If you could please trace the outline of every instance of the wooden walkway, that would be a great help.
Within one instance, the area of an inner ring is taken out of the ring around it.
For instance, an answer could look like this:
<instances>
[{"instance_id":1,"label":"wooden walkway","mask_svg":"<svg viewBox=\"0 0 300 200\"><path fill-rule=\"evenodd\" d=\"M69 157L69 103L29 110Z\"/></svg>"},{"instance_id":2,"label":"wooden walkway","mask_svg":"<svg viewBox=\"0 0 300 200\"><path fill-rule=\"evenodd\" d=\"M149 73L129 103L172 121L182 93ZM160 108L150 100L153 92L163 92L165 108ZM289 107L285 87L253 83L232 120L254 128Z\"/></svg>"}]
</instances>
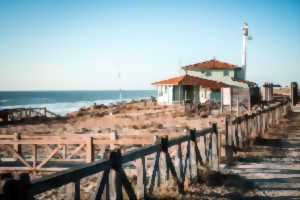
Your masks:
<instances>
[{"instance_id":1,"label":"wooden walkway","mask_svg":"<svg viewBox=\"0 0 300 200\"><path fill-rule=\"evenodd\" d=\"M254 145L248 150L238 154L236 161L233 165L224 167L223 170L226 173L232 173L237 174L253 182L264 195L258 199L300 199L300 112L292 112L287 115L286 119L280 121L280 125L275 128L271 129L261 138L256 139Z\"/></svg>"}]
</instances>

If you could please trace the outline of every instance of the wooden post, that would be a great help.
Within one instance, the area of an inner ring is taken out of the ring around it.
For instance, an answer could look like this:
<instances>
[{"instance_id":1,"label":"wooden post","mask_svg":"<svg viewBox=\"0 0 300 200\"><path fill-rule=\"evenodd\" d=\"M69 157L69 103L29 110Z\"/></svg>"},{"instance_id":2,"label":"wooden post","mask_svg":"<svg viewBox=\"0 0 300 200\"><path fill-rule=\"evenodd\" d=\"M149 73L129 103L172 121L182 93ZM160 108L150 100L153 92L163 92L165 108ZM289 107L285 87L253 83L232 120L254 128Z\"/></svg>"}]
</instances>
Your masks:
<instances>
[{"instance_id":1,"label":"wooden post","mask_svg":"<svg viewBox=\"0 0 300 200\"><path fill-rule=\"evenodd\" d=\"M232 137L231 124L231 120L230 115L228 116L227 114L225 124L225 135L226 139L225 152L226 160L231 160L233 152L232 151Z\"/></svg>"},{"instance_id":2,"label":"wooden post","mask_svg":"<svg viewBox=\"0 0 300 200\"><path fill-rule=\"evenodd\" d=\"M212 164L211 166L213 170L219 170L219 157L218 140L218 134L217 125L215 122L212 126L213 130L212 137Z\"/></svg>"},{"instance_id":3,"label":"wooden post","mask_svg":"<svg viewBox=\"0 0 300 200\"><path fill-rule=\"evenodd\" d=\"M195 132L197 130L190 130L190 139L191 137L190 146L190 151L189 168L190 181L191 183L193 182L197 179L198 175L197 159L196 154L196 148L195 141L196 143Z\"/></svg>"},{"instance_id":4,"label":"wooden post","mask_svg":"<svg viewBox=\"0 0 300 200\"><path fill-rule=\"evenodd\" d=\"M180 181L182 182L184 181L183 172L183 167L182 154L182 150L181 143L175 146L176 150L174 151L176 151L175 158L175 169L177 174Z\"/></svg>"},{"instance_id":5,"label":"wooden post","mask_svg":"<svg viewBox=\"0 0 300 200\"><path fill-rule=\"evenodd\" d=\"M37 146L38 145L34 144L32 146L32 152L33 160L32 158L33 162L33 168L35 169L37 165Z\"/></svg>"},{"instance_id":6,"label":"wooden post","mask_svg":"<svg viewBox=\"0 0 300 200\"><path fill-rule=\"evenodd\" d=\"M114 132L111 132L110 136L110 140L113 141L119 140L118 139L118 135L117 131L112 131ZM113 150L117 147L116 146L115 144L110 144L110 149Z\"/></svg>"},{"instance_id":7,"label":"wooden post","mask_svg":"<svg viewBox=\"0 0 300 200\"><path fill-rule=\"evenodd\" d=\"M110 155L110 159L112 160L112 166L113 170L110 170L109 175L109 193L108 195L110 200L116 200L123 199L122 188L122 186L120 178L117 173L118 169L119 171L121 167L121 156L120 149L119 149L115 151L112 151Z\"/></svg>"},{"instance_id":8,"label":"wooden post","mask_svg":"<svg viewBox=\"0 0 300 200\"><path fill-rule=\"evenodd\" d=\"M223 88L221 88L221 94L220 105L221 113L223 113Z\"/></svg>"},{"instance_id":9,"label":"wooden post","mask_svg":"<svg viewBox=\"0 0 300 200\"><path fill-rule=\"evenodd\" d=\"M14 144L14 149L18 154L22 154L22 149L21 144ZM15 141L17 141L21 140L21 134L19 133L15 133ZM17 158L14 154L14 159L16 162Z\"/></svg>"},{"instance_id":10,"label":"wooden post","mask_svg":"<svg viewBox=\"0 0 300 200\"><path fill-rule=\"evenodd\" d=\"M136 161L137 175L137 184L136 189L137 197L138 199L142 199L147 197L146 188L146 173L145 162L145 158L144 156L140 158L139 157Z\"/></svg>"},{"instance_id":11,"label":"wooden post","mask_svg":"<svg viewBox=\"0 0 300 200\"><path fill-rule=\"evenodd\" d=\"M94 157L93 142L93 137L88 137L86 140L86 163L90 163L94 161Z\"/></svg>"},{"instance_id":12,"label":"wooden post","mask_svg":"<svg viewBox=\"0 0 300 200\"><path fill-rule=\"evenodd\" d=\"M67 200L80 200L80 179L79 179L75 182L71 182L67 185L66 190Z\"/></svg>"},{"instance_id":13,"label":"wooden post","mask_svg":"<svg viewBox=\"0 0 300 200\"><path fill-rule=\"evenodd\" d=\"M166 160L166 153L163 151L161 151L161 153L159 163L160 179L161 182L159 183L165 184L169 178L168 170ZM166 136L161 138L161 144L163 149L163 145L166 145L165 142L168 142L168 136Z\"/></svg>"},{"instance_id":14,"label":"wooden post","mask_svg":"<svg viewBox=\"0 0 300 200\"><path fill-rule=\"evenodd\" d=\"M66 159L67 157L67 144L64 144L63 147L63 159Z\"/></svg>"},{"instance_id":15,"label":"wooden post","mask_svg":"<svg viewBox=\"0 0 300 200\"><path fill-rule=\"evenodd\" d=\"M241 115L240 114L240 109L239 100L239 96L237 96L237 116Z\"/></svg>"},{"instance_id":16,"label":"wooden post","mask_svg":"<svg viewBox=\"0 0 300 200\"><path fill-rule=\"evenodd\" d=\"M199 143L200 153L202 160L204 164L207 164L208 160L207 151L206 145L207 147L206 140L206 135L202 136L200 136L199 139Z\"/></svg>"}]
</instances>

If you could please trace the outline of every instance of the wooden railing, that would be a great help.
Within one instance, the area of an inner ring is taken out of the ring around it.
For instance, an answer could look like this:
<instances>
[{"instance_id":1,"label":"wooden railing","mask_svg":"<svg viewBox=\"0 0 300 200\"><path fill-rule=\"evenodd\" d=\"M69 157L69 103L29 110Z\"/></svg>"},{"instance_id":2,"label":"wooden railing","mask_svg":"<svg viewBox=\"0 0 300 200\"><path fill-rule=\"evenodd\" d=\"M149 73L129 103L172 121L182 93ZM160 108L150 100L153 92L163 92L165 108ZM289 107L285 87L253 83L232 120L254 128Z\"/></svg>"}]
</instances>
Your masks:
<instances>
[{"instance_id":1,"label":"wooden railing","mask_svg":"<svg viewBox=\"0 0 300 200\"><path fill-rule=\"evenodd\" d=\"M289 108L289 101L286 100L277 104L261 110L254 113L233 119L227 118L226 123L226 140L225 145L220 146L217 125L213 123L212 127L201 130L202 131L191 130L181 137L170 139L166 136L159 139L157 144L147 146L122 155L120 149L115 150L110 153L109 159L86 164L76 167L41 178L30 181L27 174L21 175L19 179L13 180L8 178L4 180L2 189L3 195L7 199L31 199L36 195L68 184L69 188L68 192L70 199L80 199L80 180L91 175L102 172L102 175L99 181L94 195L94 199L101 199L101 197L108 199L123 199L122 186L130 199L143 199L151 195L156 188L170 180L174 180L180 193L184 193L185 180L191 182L197 178L200 172L199 168L201 165L215 170L219 170L219 162L220 148L225 147L226 153L225 159L231 159L233 155L233 148L241 149L249 145L250 141L256 137L263 136L267 129L276 125L281 117L287 113ZM135 162L137 182L135 186L129 180L126 174L126 164ZM154 154L155 156L154 160L148 157ZM148 164L152 164L150 168L150 174L148 170Z\"/></svg>"},{"instance_id":2,"label":"wooden railing","mask_svg":"<svg viewBox=\"0 0 300 200\"><path fill-rule=\"evenodd\" d=\"M98 184L94 199L100 199L104 192L112 199L122 199L122 185L130 199L143 198L152 194L154 187L165 183L170 177L170 173L178 185L179 192L184 192L184 183L188 174L191 181L198 177L198 165L209 165L213 170L218 170L219 164L218 138L217 125L213 123L212 127L199 131L193 130L189 131L186 135L169 140L167 136L159 139L157 144L152 145L121 155L120 149L111 152L108 160L103 160L76 167L42 178L34 180L30 182L28 176L24 175L12 183L8 181L4 184L7 191L3 193L11 199L31 199L33 196L64 185L71 183L73 184L73 192L69 192L73 199L80 199L80 179L96 173L103 172L102 177ZM137 180L137 185L134 192L133 186L126 175L123 165L136 160ZM148 182L147 183L146 163L146 157L155 153L155 159L151 161L153 165ZM174 155L168 150L173 147L177 148ZM9 193L13 187L15 187L14 192ZM185 147L184 150L182 153L182 147Z\"/></svg>"},{"instance_id":3,"label":"wooden railing","mask_svg":"<svg viewBox=\"0 0 300 200\"><path fill-rule=\"evenodd\" d=\"M296 82L292 82L290 86L290 90L291 102L292 106L295 106L297 102L298 96L298 84Z\"/></svg>"},{"instance_id":4,"label":"wooden railing","mask_svg":"<svg viewBox=\"0 0 300 200\"><path fill-rule=\"evenodd\" d=\"M3 171L60 171L79 164L93 162L98 159L109 155L105 154L111 149L124 147L129 148L133 145L141 146L154 144L156 137L161 137L167 134L147 134L147 133L138 135L134 134L119 135L116 131L106 135L100 134L67 134L63 136L59 135L22 135L19 133L12 135L0 135L0 144L2 148L0 159L0 172ZM181 136L183 133L177 133L175 134L170 134L170 138Z\"/></svg>"},{"instance_id":5,"label":"wooden railing","mask_svg":"<svg viewBox=\"0 0 300 200\"><path fill-rule=\"evenodd\" d=\"M233 156L233 152L243 148L249 146L250 142L257 137L263 137L264 133L271 127L275 127L279 122L280 119L289 112L290 105L288 99L283 99L283 101L275 103L276 104L268 108L256 111L251 114L246 114L242 116L232 119L229 117L226 118L225 135L226 139L225 140L225 146L224 144L226 155L226 160L230 160Z\"/></svg>"},{"instance_id":6,"label":"wooden railing","mask_svg":"<svg viewBox=\"0 0 300 200\"><path fill-rule=\"evenodd\" d=\"M14 121L27 120L31 118L38 117L56 117L60 116L48 110L47 109L46 107L42 107L40 108L20 108L10 109L0 110L0 120L1 118L3 122L10 122Z\"/></svg>"}]
</instances>

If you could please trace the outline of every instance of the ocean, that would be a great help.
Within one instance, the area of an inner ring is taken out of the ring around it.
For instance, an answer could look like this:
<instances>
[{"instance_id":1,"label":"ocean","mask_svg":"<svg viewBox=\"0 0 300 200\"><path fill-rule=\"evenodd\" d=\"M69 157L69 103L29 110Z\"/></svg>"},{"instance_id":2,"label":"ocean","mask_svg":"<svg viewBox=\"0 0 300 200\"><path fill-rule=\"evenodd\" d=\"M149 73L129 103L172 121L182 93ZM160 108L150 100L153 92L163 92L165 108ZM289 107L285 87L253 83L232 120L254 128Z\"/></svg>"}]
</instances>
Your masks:
<instances>
[{"instance_id":1,"label":"ocean","mask_svg":"<svg viewBox=\"0 0 300 200\"><path fill-rule=\"evenodd\" d=\"M64 115L71 112L75 111L82 107L87 107L93 105L94 103L99 104L106 104L115 103L120 100L120 91L110 91L105 91L0 91L0 109L16 108L25 107L47 107L47 109L57 114ZM147 99L153 96L157 96L157 92L154 90L126 90L122 92L122 100L127 102L133 100Z\"/></svg>"}]
</instances>

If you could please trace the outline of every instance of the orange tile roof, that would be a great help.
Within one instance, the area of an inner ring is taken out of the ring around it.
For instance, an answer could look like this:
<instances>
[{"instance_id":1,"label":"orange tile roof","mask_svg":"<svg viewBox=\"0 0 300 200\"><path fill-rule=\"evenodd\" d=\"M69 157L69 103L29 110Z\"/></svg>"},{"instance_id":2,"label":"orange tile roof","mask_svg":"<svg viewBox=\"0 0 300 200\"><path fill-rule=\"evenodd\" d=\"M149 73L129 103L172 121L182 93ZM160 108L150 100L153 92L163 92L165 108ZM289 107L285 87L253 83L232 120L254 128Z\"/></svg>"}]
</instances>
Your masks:
<instances>
[{"instance_id":1,"label":"orange tile roof","mask_svg":"<svg viewBox=\"0 0 300 200\"><path fill-rule=\"evenodd\" d=\"M236 78L232 77L231 79L234 81L245 83L251 86L253 86L258 85L254 82L249 81Z\"/></svg>"},{"instance_id":2,"label":"orange tile roof","mask_svg":"<svg viewBox=\"0 0 300 200\"><path fill-rule=\"evenodd\" d=\"M186 69L242 69L239 66L224 62L214 59L207 61L190 65L181 68Z\"/></svg>"},{"instance_id":3,"label":"orange tile roof","mask_svg":"<svg viewBox=\"0 0 300 200\"><path fill-rule=\"evenodd\" d=\"M152 83L152 85L200 85L205 88L209 88L213 90L217 90L221 88L224 88L229 87L228 85L224 84L224 83L206 79L201 78L188 75L185 75L181 76L165 80L157 82Z\"/></svg>"}]
</instances>

